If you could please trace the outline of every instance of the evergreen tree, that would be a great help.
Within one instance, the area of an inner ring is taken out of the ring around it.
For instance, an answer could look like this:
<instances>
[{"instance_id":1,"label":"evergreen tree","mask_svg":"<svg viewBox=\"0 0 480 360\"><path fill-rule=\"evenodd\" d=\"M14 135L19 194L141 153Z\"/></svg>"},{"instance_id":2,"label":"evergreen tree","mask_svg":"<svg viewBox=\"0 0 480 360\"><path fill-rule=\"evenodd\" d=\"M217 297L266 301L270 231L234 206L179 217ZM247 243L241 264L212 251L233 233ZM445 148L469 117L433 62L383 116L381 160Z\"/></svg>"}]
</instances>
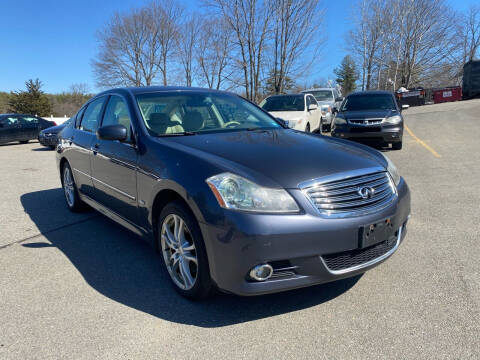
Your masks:
<instances>
[{"instance_id":1,"label":"evergreen tree","mask_svg":"<svg viewBox=\"0 0 480 360\"><path fill-rule=\"evenodd\" d=\"M265 85L264 89L267 95L268 94L275 94L284 93L295 88L295 84L294 80L290 77L288 75L284 76L281 86L281 88L280 92L278 92L275 85L276 83L275 74L273 70L271 70L268 77L265 81Z\"/></svg>"},{"instance_id":2,"label":"evergreen tree","mask_svg":"<svg viewBox=\"0 0 480 360\"><path fill-rule=\"evenodd\" d=\"M30 79L25 83L26 87L26 91L17 91L11 92L8 101L9 111L17 113L23 113L44 116L49 116L52 111L52 103L46 94L41 90L42 82L38 79L34 80Z\"/></svg>"},{"instance_id":3,"label":"evergreen tree","mask_svg":"<svg viewBox=\"0 0 480 360\"><path fill-rule=\"evenodd\" d=\"M355 62L353 60L351 56L347 55L343 59L339 68L334 69L334 72L337 77L336 81L341 87L343 96L345 96L356 89L356 82L359 78L358 72L356 68Z\"/></svg>"}]
</instances>

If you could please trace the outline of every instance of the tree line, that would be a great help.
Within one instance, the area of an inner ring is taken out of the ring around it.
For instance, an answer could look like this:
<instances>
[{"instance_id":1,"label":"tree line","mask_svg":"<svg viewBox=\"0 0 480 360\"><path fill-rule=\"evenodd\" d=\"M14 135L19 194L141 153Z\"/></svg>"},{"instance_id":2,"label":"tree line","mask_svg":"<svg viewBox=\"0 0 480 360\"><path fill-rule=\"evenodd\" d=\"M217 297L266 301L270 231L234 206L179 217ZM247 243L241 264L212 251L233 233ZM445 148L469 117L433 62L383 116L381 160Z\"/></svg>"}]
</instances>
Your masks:
<instances>
[{"instance_id":1,"label":"tree line","mask_svg":"<svg viewBox=\"0 0 480 360\"><path fill-rule=\"evenodd\" d=\"M17 113L32 114L40 116L48 117L52 115L58 117L67 116L71 116L89 99L94 95L90 94L88 85L81 83L71 85L68 90L58 94L47 94L42 89L43 83L38 79L29 79L25 84L25 90L19 90L8 93L4 92L0 92L0 113Z\"/></svg>"},{"instance_id":2,"label":"tree line","mask_svg":"<svg viewBox=\"0 0 480 360\"><path fill-rule=\"evenodd\" d=\"M324 39L319 33L323 12L318 0L203 0L202 11L188 11L176 0L155 0L127 13L115 13L105 27L97 32L99 50L92 64L97 86L101 88L120 86L179 85L191 86L196 85L209 88L233 90L243 94L248 100L257 101L266 94L285 92L294 86L292 79L304 76L317 57L319 48Z\"/></svg>"},{"instance_id":3,"label":"tree line","mask_svg":"<svg viewBox=\"0 0 480 360\"><path fill-rule=\"evenodd\" d=\"M352 55L358 70L358 75L361 89L384 89L395 90L402 86L406 88L419 86L430 87L461 84L463 63L477 58L480 46L480 5L471 6L466 14L457 12L444 0L359 0L355 5L353 18L354 26L347 36L348 49Z\"/></svg>"}]
</instances>

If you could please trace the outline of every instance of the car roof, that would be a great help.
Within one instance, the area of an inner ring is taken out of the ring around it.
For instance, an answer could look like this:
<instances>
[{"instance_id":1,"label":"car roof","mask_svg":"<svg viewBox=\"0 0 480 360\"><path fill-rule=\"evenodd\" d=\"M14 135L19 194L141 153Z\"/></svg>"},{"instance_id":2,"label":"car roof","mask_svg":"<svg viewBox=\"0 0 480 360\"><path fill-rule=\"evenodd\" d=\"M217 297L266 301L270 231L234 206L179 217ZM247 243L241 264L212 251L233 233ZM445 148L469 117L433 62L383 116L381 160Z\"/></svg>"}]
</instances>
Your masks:
<instances>
[{"instance_id":1,"label":"car roof","mask_svg":"<svg viewBox=\"0 0 480 360\"><path fill-rule=\"evenodd\" d=\"M311 91L329 90L331 91L335 90L337 89L332 88L310 88L312 89L307 89L302 91L302 93L307 93Z\"/></svg>"},{"instance_id":2,"label":"car roof","mask_svg":"<svg viewBox=\"0 0 480 360\"><path fill-rule=\"evenodd\" d=\"M174 86L143 86L141 87L131 87L113 88L100 93L96 96L103 95L114 93L129 93L135 95L147 93L162 92L175 92L192 91L210 93L214 93L233 94L228 92L220 90L211 89L196 87Z\"/></svg>"},{"instance_id":3,"label":"car roof","mask_svg":"<svg viewBox=\"0 0 480 360\"><path fill-rule=\"evenodd\" d=\"M274 98L294 96L301 97L299 96L304 96L307 94L301 93L294 93L290 94L281 94L271 95L266 98Z\"/></svg>"},{"instance_id":4,"label":"car roof","mask_svg":"<svg viewBox=\"0 0 480 360\"><path fill-rule=\"evenodd\" d=\"M347 96L371 95L392 95L393 97L393 92L385 90L368 90L366 91L357 91L350 94Z\"/></svg>"},{"instance_id":5,"label":"car roof","mask_svg":"<svg viewBox=\"0 0 480 360\"><path fill-rule=\"evenodd\" d=\"M5 114L0 114L1 117L8 116L28 116L41 118L40 116L31 114L17 113L3 113Z\"/></svg>"}]
</instances>

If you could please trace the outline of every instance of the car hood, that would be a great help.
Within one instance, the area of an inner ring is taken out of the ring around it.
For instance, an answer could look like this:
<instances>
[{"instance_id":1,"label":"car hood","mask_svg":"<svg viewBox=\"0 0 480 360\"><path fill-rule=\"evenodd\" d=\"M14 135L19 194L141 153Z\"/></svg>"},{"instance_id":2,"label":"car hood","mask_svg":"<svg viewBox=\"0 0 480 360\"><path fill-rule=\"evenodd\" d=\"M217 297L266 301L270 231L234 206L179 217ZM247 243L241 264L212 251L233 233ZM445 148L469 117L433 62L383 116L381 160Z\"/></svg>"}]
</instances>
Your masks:
<instances>
[{"instance_id":1,"label":"car hood","mask_svg":"<svg viewBox=\"0 0 480 360\"><path fill-rule=\"evenodd\" d=\"M394 115L399 115L399 112L392 110L369 110L367 111L350 111L342 112L341 115L348 120L349 119L362 119L381 118L385 118Z\"/></svg>"},{"instance_id":2,"label":"car hood","mask_svg":"<svg viewBox=\"0 0 480 360\"><path fill-rule=\"evenodd\" d=\"M294 120L305 117L304 116L304 112L302 111L277 111L273 112L269 112L272 116L283 119L284 120Z\"/></svg>"},{"instance_id":3,"label":"car hood","mask_svg":"<svg viewBox=\"0 0 480 360\"><path fill-rule=\"evenodd\" d=\"M343 140L339 140L319 135L303 133L292 130L278 129L279 130L243 131L176 137L165 139L191 154L217 165L223 171L229 171L249 178L260 185L272 187L297 188L300 183L321 177L329 176L338 173L367 168L378 167L385 167L386 163L381 154L375 150Z\"/></svg>"},{"instance_id":4,"label":"car hood","mask_svg":"<svg viewBox=\"0 0 480 360\"><path fill-rule=\"evenodd\" d=\"M65 125L63 124L60 125L49 127L41 131L43 133L54 133L58 134L60 131L64 129Z\"/></svg>"}]
</instances>

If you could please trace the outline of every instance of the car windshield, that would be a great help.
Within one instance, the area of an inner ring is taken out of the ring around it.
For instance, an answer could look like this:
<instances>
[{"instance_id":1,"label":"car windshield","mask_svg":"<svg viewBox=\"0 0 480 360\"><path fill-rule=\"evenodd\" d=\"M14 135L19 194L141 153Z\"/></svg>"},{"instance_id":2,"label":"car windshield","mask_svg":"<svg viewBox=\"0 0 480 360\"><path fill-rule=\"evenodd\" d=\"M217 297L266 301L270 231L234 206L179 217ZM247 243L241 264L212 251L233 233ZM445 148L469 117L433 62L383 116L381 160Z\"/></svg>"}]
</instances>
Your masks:
<instances>
[{"instance_id":1,"label":"car windshield","mask_svg":"<svg viewBox=\"0 0 480 360\"><path fill-rule=\"evenodd\" d=\"M330 90L320 90L316 91L308 91L308 93L312 94L316 99L318 101L332 101L334 100L332 91Z\"/></svg>"},{"instance_id":2,"label":"car windshield","mask_svg":"<svg viewBox=\"0 0 480 360\"><path fill-rule=\"evenodd\" d=\"M304 95L288 95L284 96L272 96L264 100L260 103L260 107L267 111L271 112L280 111L304 111L305 107L304 100Z\"/></svg>"},{"instance_id":3,"label":"car windshield","mask_svg":"<svg viewBox=\"0 0 480 360\"><path fill-rule=\"evenodd\" d=\"M178 134L195 133L220 132L240 130L244 130L281 128L281 125L253 104L237 96L227 94L188 91L183 92L165 92L141 94L136 97L144 122L151 135L156 136L165 136Z\"/></svg>"},{"instance_id":4,"label":"car windshield","mask_svg":"<svg viewBox=\"0 0 480 360\"><path fill-rule=\"evenodd\" d=\"M380 109L384 110L388 110L395 109L395 107L392 96L387 94L380 94L378 95L358 95L350 96L346 98L341 110L344 111L351 111L374 110Z\"/></svg>"}]
</instances>

